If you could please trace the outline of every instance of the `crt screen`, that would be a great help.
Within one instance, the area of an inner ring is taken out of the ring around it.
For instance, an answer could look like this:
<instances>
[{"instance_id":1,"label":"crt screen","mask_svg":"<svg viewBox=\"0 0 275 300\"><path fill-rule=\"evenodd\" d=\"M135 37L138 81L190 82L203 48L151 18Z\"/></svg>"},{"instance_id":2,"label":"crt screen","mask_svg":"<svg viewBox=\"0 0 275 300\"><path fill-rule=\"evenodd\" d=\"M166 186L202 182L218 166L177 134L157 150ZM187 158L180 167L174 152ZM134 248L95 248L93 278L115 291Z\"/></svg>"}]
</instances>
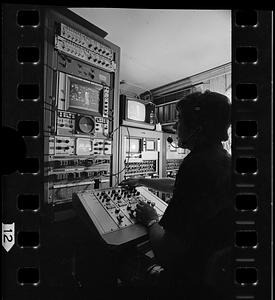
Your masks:
<instances>
[{"instance_id":1,"label":"crt screen","mask_svg":"<svg viewBox=\"0 0 275 300\"><path fill-rule=\"evenodd\" d=\"M76 150L76 154L79 155L90 155L92 150L92 141L89 139L82 138L78 138L77 141Z\"/></svg>"},{"instance_id":2,"label":"crt screen","mask_svg":"<svg viewBox=\"0 0 275 300\"><path fill-rule=\"evenodd\" d=\"M155 150L155 142L152 140L147 140L146 143L146 150L150 150L148 151L153 150L151 151Z\"/></svg>"},{"instance_id":3,"label":"crt screen","mask_svg":"<svg viewBox=\"0 0 275 300\"><path fill-rule=\"evenodd\" d=\"M127 138L126 141L126 152L129 153L129 152L132 153L139 153L140 151L140 140L138 139L134 139L130 138L132 139ZM129 148L130 146L130 150Z\"/></svg>"},{"instance_id":4,"label":"crt screen","mask_svg":"<svg viewBox=\"0 0 275 300\"><path fill-rule=\"evenodd\" d=\"M128 100L128 110L127 115L128 119L132 119L131 120L144 122L145 121L146 113L145 106L144 104L137 101L132 100Z\"/></svg>"},{"instance_id":5,"label":"crt screen","mask_svg":"<svg viewBox=\"0 0 275 300\"><path fill-rule=\"evenodd\" d=\"M75 79L70 79L69 82L69 107L79 109L85 110L93 112L99 112L99 105L100 91L103 87L95 85L94 84L79 80Z\"/></svg>"}]
</instances>

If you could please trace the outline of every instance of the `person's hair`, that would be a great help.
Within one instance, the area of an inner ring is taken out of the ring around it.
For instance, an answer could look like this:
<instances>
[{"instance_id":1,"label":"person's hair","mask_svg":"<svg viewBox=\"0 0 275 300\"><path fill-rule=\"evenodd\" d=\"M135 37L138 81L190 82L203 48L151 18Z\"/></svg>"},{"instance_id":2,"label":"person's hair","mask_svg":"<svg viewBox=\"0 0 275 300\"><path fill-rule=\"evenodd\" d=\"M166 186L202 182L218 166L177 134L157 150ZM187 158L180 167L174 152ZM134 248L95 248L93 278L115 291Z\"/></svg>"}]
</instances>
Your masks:
<instances>
[{"instance_id":1,"label":"person's hair","mask_svg":"<svg viewBox=\"0 0 275 300\"><path fill-rule=\"evenodd\" d=\"M224 95L216 92L207 91L203 92L196 92L188 95L181 99L177 104L176 108L179 112L182 119L183 124L189 129L196 129L200 127L204 136L211 140L224 141L228 140L228 129L230 124L231 114L231 105L228 98Z\"/></svg>"}]
</instances>

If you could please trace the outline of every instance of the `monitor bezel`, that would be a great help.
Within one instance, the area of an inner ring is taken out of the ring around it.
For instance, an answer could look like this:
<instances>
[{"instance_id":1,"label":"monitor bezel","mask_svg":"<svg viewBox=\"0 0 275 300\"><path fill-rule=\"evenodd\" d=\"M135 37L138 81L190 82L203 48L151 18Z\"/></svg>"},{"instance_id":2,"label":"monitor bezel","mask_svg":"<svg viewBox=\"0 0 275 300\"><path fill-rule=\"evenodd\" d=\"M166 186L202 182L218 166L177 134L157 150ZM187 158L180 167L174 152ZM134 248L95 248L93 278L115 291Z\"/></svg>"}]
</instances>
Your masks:
<instances>
[{"instance_id":1,"label":"monitor bezel","mask_svg":"<svg viewBox=\"0 0 275 300\"><path fill-rule=\"evenodd\" d=\"M100 111L102 99L103 90L104 86L100 84L90 81L82 79L78 77L72 76L74 75L65 74L65 80L66 88L65 86L66 91L65 98L65 110L77 113L82 114L97 116L102 116L101 112ZM73 106L75 105L70 105L70 96L69 98L70 92L70 84L73 80L74 81L81 83L82 81L85 85L96 86L99 88L98 108L97 111L95 110L90 109L81 107Z\"/></svg>"}]
</instances>

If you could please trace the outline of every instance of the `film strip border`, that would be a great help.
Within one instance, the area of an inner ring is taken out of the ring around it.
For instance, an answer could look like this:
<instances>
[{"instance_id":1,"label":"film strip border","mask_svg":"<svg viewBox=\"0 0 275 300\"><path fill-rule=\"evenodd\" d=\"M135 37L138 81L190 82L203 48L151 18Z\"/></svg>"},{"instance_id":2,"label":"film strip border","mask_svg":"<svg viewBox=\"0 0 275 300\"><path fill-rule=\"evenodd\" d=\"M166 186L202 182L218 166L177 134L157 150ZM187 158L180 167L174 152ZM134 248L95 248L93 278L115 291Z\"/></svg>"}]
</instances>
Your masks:
<instances>
[{"instance_id":1,"label":"film strip border","mask_svg":"<svg viewBox=\"0 0 275 300\"><path fill-rule=\"evenodd\" d=\"M6 252L3 256L2 278L3 294L3 299L38 299L41 292L37 288L43 281L46 275L41 272L43 261L47 259L45 243L46 239L45 228L45 212L43 208L43 196L44 186L43 182L44 146L43 124L44 114L44 37L43 10L37 6L11 5L4 5L3 9L2 48L2 80L3 94L2 99L4 134L4 175L2 181L2 187L5 191L2 195L3 210L2 217L2 253Z\"/></svg>"},{"instance_id":2,"label":"film strip border","mask_svg":"<svg viewBox=\"0 0 275 300\"><path fill-rule=\"evenodd\" d=\"M233 256L234 260L234 299L271 299L271 194L272 190L271 183L272 178L271 169L271 149L272 145L271 126L272 96L272 76L271 72L272 66L272 13L267 11L233 11L232 16L232 95L232 162L232 187L235 199L235 212L234 223L235 231Z\"/></svg>"},{"instance_id":3,"label":"film strip border","mask_svg":"<svg viewBox=\"0 0 275 300\"><path fill-rule=\"evenodd\" d=\"M46 213L41 202L43 198L43 133L43 88L44 84L43 67L43 27L41 23L44 12L40 7L20 6L4 6L4 15L3 30L4 34L3 87L4 92L3 105L3 122L6 129L6 157L14 159L9 161L8 175L3 178L2 184L5 190L3 197L2 238L15 244L4 257L2 270L4 291L12 298L20 294L20 299L28 299L38 297L43 289L43 281L48 274L43 273L43 265L47 263L47 246L44 241L48 241L47 229L44 225ZM271 299L271 174L271 113L272 109L271 78L272 45L271 40L272 13L265 11L232 11L232 35L233 41L232 62L233 90L232 101L232 160L232 190L234 194L234 223L235 229L232 274L233 299ZM20 151L10 148L16 146L22 146ZM39 285L41 289L35 289Z\"/></svg>"}]
</instances>

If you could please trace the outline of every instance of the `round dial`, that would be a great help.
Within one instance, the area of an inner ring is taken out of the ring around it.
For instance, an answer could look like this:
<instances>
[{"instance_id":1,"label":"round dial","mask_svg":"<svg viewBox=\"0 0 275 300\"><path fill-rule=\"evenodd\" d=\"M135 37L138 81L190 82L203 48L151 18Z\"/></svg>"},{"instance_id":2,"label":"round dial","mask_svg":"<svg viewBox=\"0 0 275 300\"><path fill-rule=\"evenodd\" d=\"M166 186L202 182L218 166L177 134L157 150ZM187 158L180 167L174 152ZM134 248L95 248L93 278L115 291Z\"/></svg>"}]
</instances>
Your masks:
<instances>
[{"instance_id":1,"label":"round dial","mask_svg":"<svg viewBox=\"0 0 275 300\"><path fill-rule=\"evenodd\" d=\"M80 116L82 117L79 117L78 122L78 127L81 132L86 133L91 133L93 130L95 126L94 121L91 117L84 116Z\"/></svg>"}]
</instances>

